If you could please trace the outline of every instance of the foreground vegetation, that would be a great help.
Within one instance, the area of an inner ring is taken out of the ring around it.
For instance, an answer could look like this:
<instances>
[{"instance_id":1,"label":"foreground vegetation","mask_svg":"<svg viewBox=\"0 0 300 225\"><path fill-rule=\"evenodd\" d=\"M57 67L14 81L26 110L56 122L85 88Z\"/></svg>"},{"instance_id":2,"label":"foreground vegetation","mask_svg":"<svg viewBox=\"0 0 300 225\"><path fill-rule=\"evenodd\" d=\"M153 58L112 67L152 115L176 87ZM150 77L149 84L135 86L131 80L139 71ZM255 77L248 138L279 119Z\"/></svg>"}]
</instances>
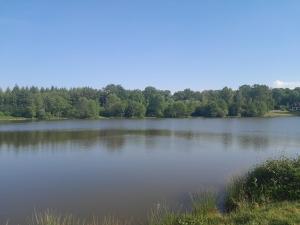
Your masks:
<instances>
[{"instance_id":1,"label":"foreground vegetation","mask_svg":"<svg viewBox=\"0 0 300 225\"><path fill-rule=\"evenodd\" d=\"M296 225L300 224L300 157L296 159L283 158L276 160L270 160L258 166L244 176L236 179L228 186L224 204L225 213L221 213L216 207L215 201L213 197L209 195L193 200L193 208L192 212L180 214L168 212L162 217L158 217L158 220L151 225Z\"/></svg>"},{"instance_id":2,"label":"foreground vegetation","mask_svg":"<svg viewBox=\"0 0 300 225\"><path fill-rule=\"evenodd\" d=\"M230 213L225 214L221 214L216 208L208 208L205 210L199 211L195 210L194 212L179 214L174 213L170 213L166 216L151 225L296 225L300 224L300 202L280 202L278 203L273 203L261 205L256 207L254 206L246 206Z\"/></svg>"},{"instance_id":3,"label":"foreground vegetation","mask_svg":"<svg viewBox=\"0 0 300 225\"><path fill-rule=\"evenodd\" d=\"M287 89L272 89L264 85L243 85L237 91L226 87L221 90L195 91L188 89L171 94L169 90L159 90L153 87L148 87L143 90L127 90L119 85L109 85L102 89L84 88L74 88L70 89L60 88L54 88L20 87L16 86L12 89L0 90L0 118L7 118L11 119L15 117L20 118L47 119L58 118L99 118L99 116L106 117L125 117L129 118L138 117L168 117L170 118L195 116L216 117L237 116L248 117L264 115L272 110L290 110L292 106L300 106L300 87L293 90Z\"/></svg>"},{"instance_id":4,"label":"foreground vegetation","mask_svg":"<svg viewBox=\"0 0 300 225\"><path fill-rule=\"evenodd\" d=\"M205 210L198 211L196 210L192 212L179 214L177 213L173 213L169 211L163 214L158 213L157 215L152 217L146 225L300 225L300 202L289 202L285 201L283 202L271 203L258 206L246 206L230 213L226 214L220 213L215 207L211 208L207 207ZM90 221L81 220L71 215L65 216L61 216L55 213L47 212L34 215L31 220L29 220L28 225L142 225L138 223L125 222L114 218L107 218L103 220L99 220L93 217ZM9 221L8 223L3 225L10 225Z\"/></svg>"},{"instance_id":5,"label":"foreground vegetation","mask_svg":"<svg viewBox=\"0 0 300 225\"><path fill-rule=\"evenodd\" d=\"M192 210L187 212L175 212L163 207L152 212L147 223L149 225L296 225L300 224L300 157L293 159L283 158L276 160L270 160L256 167L244 176L236 179L228 186L224 204L224 213L217 209L215 195L210 193L205 193L198 195L192 195ZM137 225L137 223L129 223L112 218L107 218L101 221L94 218L89 222L82 221L72 216L60 216L49 211L41 214L36 213L27 225L126 225L128 224Z\"/></svg>"}]
</instances>

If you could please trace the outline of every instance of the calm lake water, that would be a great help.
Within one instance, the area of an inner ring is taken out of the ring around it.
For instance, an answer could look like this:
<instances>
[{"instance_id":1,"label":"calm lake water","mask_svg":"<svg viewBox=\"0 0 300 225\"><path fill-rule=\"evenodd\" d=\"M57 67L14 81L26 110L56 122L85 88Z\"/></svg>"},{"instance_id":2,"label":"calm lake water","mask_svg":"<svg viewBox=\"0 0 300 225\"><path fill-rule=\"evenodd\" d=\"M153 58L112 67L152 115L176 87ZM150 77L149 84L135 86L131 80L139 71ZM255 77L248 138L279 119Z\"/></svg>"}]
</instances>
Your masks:
<instances>
[{"instance_id":1,"label":"calm lake water","mask_svg":"<svg viewBox=\"0 0 300 225\"><path fill-rule=\"evenodd\" d=\"M268 158L282 155L295 156L300 152L300 117L295 117L283 118L216 119L185 119L105 120L77 120L38 122L24 122L0 123L0 223L10 218L11 224L21 223L36 210L54 209L58 212L75 214L81 217L112 215L116 215L122 218L133 218L141 219L145 217L151 208L156 207L158 203L165 202L173 206L184 207L190 193L201 191L208 189L217 191L222 190L228 181L235 175L241 174L256 164Z\"/></svg>"}]
</instances>

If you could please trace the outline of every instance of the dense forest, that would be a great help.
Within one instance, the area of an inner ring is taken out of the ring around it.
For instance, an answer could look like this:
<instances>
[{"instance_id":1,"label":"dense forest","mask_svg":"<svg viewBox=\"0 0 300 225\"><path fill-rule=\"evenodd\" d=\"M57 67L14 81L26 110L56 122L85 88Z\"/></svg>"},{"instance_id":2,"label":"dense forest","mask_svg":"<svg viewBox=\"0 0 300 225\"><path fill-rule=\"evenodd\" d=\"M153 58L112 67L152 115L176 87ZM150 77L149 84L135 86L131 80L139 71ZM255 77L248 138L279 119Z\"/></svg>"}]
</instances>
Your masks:
<instances>
[{"instance_id":1,"label":"dense forest","mask_svg":"<svg viewBox=\"0 0 300 225\"><path fill-rule=\"evenodd\" d=\"M147 87L143 90L127 90L119 85L109 85L101 89L95 89L87 87L67 89L63 88L54 88L20 87L16 86L12 89L0 90L0 116L7 116L31 118L43 119L60 118L98 118L99 116L108 117L166 117L170 118L196 116L215 117L238 116L245 117L262 116L269 111L275 109L289 109L300 102L300 88L290 89L272 89L264 85L243 85L237 91L226 87L221 90L194 91L187 89L173 93L167 90L159 90L153 87Z\"/></svg>"}]
</instances>

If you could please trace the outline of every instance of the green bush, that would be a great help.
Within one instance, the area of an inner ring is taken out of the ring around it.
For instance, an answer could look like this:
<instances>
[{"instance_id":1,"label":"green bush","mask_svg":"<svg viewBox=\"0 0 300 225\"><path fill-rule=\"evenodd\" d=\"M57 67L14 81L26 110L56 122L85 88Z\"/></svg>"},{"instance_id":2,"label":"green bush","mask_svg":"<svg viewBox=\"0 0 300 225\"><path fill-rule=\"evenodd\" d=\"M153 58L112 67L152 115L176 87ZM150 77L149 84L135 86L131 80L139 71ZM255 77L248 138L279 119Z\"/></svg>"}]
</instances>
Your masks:
<instances>
[{"instance_id":1,"label":"green bush","mask_svg":"<svg viewBox=\"0 0 300 225\"><path fill-rule=\"evenodd\" d=\"M230 210L244 203L256 203L258 204L272 202L290 200L300 200L300 157L296 158L297 159L282 158L275 160L269 160L262 164L258 166L248 173L245 177L235 180L229 187L225 204L226 208Z\"/></svg>"}]
</instances>

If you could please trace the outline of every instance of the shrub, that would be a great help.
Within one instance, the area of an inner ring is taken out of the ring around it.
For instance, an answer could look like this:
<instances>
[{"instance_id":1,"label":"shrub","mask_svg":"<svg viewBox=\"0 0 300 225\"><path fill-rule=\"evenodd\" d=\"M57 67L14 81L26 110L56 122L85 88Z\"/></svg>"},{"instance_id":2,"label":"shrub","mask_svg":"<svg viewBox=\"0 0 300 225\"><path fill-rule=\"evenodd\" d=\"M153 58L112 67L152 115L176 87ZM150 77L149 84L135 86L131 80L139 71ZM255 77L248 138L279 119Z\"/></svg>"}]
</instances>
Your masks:
<instances>
[{"instance_id":1,"label":"shrub","mask_svg":"<svg viewBox=\"0 0 300 225\"><path fill-rule=\"evenodd\" d=\"M300 200L300 157L293 159L283 157L276 160L269 160L253 169L244 177L237 179L229 186L227 196L225 203L226 208L230 210L244 203L255 203L259 204L263 203L290 200Z\"/></svg>"}]
</instances>

